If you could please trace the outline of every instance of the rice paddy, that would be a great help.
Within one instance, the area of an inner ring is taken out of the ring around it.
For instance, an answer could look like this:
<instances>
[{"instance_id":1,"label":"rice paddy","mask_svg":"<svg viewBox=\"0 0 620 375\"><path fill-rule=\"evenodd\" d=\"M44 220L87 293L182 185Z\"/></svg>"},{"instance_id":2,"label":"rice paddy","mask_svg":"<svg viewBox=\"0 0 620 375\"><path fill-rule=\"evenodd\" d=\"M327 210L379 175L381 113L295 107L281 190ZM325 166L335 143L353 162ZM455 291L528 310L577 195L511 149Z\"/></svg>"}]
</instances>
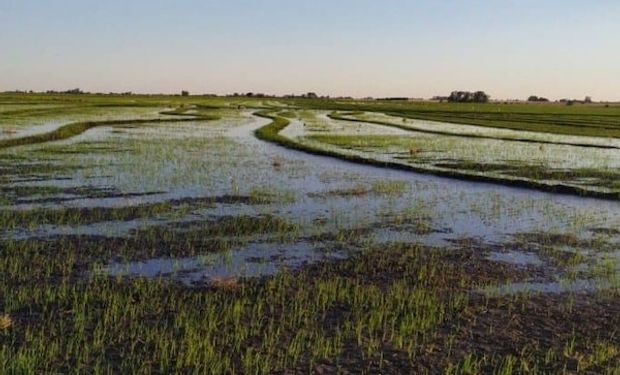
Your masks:
<instances>
[{"instance_id":1,"label":"rice paddy","mask_svg":"<svg viewBox=\"0 0 620 375\"><path fill-rule=\"evenodd\" d=\"M488 104L484 105L334 100L153 96L1 94L0 107L0 373L140 374L405 373L477 374L548 373L620 374L620 107Z\"/></svg>"}]
</instances>

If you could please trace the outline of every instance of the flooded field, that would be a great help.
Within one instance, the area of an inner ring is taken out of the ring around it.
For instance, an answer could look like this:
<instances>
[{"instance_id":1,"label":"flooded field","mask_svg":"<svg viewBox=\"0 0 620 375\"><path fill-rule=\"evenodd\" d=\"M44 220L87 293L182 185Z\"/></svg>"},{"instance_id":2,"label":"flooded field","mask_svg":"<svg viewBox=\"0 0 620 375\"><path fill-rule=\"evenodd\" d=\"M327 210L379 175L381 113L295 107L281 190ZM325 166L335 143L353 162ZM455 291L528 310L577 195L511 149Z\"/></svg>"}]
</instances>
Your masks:
<instances>
[{"instance_id":1,"label":"flooded field","mask_svg":"<svg viewBox=\"0 0 620 375\"><path fill-rule=\"evenodd\" d=\"M558 114L574 124L606 121L590 134L572 135L548 120L554 114L534 112L527 116L540 116L541 131L515 125L492 127L482 120L437 121L440 112L415 118L415 113L355 102L163 97L94 97L78 101L70 96L29 102L28 97L6 97L0 106L0 349L0 367L15 373L190 373L308 373L480 373L618 373L620 367L620 142L615 132L620 128L618 108L599 109L605 113ZM609 137L602 136L601 127L610 127Z\"/></svg>"}]
</instances>

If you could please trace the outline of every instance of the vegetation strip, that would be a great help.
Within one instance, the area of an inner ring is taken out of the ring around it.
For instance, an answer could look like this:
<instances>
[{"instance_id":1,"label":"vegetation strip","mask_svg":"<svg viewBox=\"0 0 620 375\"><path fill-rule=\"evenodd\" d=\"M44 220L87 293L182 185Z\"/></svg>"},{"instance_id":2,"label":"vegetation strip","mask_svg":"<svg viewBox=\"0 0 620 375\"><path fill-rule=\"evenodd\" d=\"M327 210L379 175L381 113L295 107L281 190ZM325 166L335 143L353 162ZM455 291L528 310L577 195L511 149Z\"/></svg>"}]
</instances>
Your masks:
<instances>
[{"instance_id":1,"label":"vegetation strip","mask_svg":"<svg viewBox=\"0 0 620 375\"><path fill-rule=\"evenodd\" d=\"M507 186L536 189L549 192L612 200L620 200L620 193L596 191L563 184L551 184L518 178L512 179L503 179L489 176L477 175L456 171L438 170L373 159L355 155L349 155L300 143L278 133L291 123L288 119L272 114L272 111L258 111L253 114L259 117L271 119L272 122L254 131L257 138L289 148L318 155L333 157L353 162L364 164L416 172L420 173L471 181L495 183Z\"/></svg>"},{"instance_id":2,"label":"vegetation strip","mask_svg":"<svg viewBox=\"0 0 620 375\"><path fill-rule=\"evenodd\" d=\"M611 145L602 145L571 142L559 142L522 138L500 137L477 134L461 134L450 132L424 129L414 128L405 125L401 125L384 121L374 120L367 120L347 117L340 114L332 113L327 116L334 120L339 120L360 123L366 123L392 127L411 132L415 132L441 135L468 138L487 139L518 142L542 144L561 145L581 147L607 149L620 149L620 147ZM400 117L404 119L406 117Z\"/></svg>"},{"instance_id":3,"label":"vegetation strip","mask_svg":"<svg viewBox=\"0 0 620 375\"><path fill-rule=\"evenodd\" d=\"M507 104L496 103L492 104L432 103L404 102L383 102L361 101L298 100L294 103L309 109L340 111L378 112L396 116L425 120L525 131L554 134L590 136L620 138L620 114L615 106L609 107L580 107L553 105Z\"/></svg>"},{"instance_id":4,"label":"vegetation strip","mask_svg":"<svg viewBox=\"0 0 620 375\"><path fill-rule=\"evenodd\" d=\"M0 149L25 145L36 144L68 139L83 133L88 130L96 127L153 123L169 123L180 122L203 121L210 121L219 119L219 117L193 114L186 114L170 111L165 111L160 114L171 115L170 114L191 116L191 118L164 118L142 119L118 120L76 122L65 125L51 132L40 134L19 138L0 140Z\"/></svg>"}]
</instances>

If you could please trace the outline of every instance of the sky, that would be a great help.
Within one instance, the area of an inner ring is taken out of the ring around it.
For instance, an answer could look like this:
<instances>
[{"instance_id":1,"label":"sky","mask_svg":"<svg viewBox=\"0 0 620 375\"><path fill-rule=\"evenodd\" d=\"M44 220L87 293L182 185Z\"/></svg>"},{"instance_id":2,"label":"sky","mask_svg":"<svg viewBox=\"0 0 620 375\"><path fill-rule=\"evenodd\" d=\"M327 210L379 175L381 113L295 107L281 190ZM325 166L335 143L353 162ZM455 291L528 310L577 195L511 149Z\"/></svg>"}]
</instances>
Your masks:
<instances>
[{"instance_id":1,"label":"sky","mask_svg":"<svg viewBox=\"0 0 620 375\"><path fill-rule=\"evenodd\" d=\"M177 93L184 89L194 94L208 93L261 92L277 95L310 92L335 96L376 97L399 96L427 98L457 90L484 90L495 99L523 99L530 95L544 96L551 99L592 97L596 100L620 100L620 1L518 0L228 0L0 0L0 90L64 90L74 88L95 92Z\"/></svg>"}]
</instances>

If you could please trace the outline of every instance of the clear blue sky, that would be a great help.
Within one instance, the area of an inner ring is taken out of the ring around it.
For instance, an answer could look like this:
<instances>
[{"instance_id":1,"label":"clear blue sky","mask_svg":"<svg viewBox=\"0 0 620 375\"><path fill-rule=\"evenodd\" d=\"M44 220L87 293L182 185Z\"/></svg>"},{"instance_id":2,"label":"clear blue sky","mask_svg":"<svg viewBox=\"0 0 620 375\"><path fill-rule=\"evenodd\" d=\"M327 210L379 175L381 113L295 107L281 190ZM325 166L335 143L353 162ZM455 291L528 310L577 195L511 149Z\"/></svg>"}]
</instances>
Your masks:
<instances>
[{"instance_id":1,"label":"clear blue sky","mask_svg":"<svg viewBox=\"0 0 620 375\"><path fill-rule=\"evenodd\" d=\"M620 1L526 0L467 1L361 0L57 0L0 0L0 90L25 89L35 90L79 88L91 91L175 92L186 89L194 93L262 92L280 94L314 91L330 95L427 97L455 90L484 90L496 98L522 98L533 93L553 98L593 96L597 100L620 100Z\"/></svg>"}]
</instances>

